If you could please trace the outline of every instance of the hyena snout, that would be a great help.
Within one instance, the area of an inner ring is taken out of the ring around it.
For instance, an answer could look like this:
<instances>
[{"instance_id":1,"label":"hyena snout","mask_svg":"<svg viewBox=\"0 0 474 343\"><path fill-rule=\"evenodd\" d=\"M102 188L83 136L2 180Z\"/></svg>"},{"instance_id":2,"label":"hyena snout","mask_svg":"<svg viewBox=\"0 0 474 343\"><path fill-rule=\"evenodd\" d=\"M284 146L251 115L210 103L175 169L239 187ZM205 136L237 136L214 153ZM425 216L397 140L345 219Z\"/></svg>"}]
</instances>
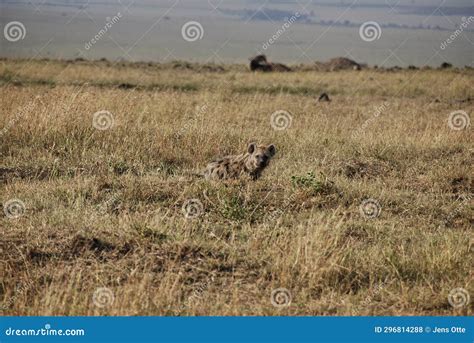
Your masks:
<instances>
[{"instance_id":1,"label":"hyena snout","mask_svg":"<svg viewBox=\"0 0 474 343\"><path fill-rule=\"evenodd\" d=\"M266 167L269 161L269 157L265 155L257 155L256 158L256 163L258 167L262 168Z\"/></svg>"}]
</instances>

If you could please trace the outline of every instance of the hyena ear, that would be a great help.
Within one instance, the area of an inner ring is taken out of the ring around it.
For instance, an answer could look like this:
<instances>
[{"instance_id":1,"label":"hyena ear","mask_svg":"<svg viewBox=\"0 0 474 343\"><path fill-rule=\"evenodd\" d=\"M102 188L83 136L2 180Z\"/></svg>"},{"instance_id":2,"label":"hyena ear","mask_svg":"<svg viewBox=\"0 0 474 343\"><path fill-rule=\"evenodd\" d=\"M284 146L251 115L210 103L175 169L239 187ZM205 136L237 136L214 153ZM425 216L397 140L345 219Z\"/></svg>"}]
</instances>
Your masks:
<instances>
[{"instance_id":1,"label":"hyena ear","mask_svg":"<svg viewBox=\"0 0 474 343\"><path fill-rule=\"evenodd\" d=\"M272 144L267 147L267 151L269 152L270 156L274 156L276 152L276 149L274 145Z\"/></svg>"},{"instance_id":2,"label":"hyena ear","mask_svg":"<svg viewBox=\"0 0 474 343\"><path fill-rule=\"evenodd\" d=\"M251 154L255 151L257 146L256 143L250 143L248 147L248 153Z\"/></svg>"}]
</instances>

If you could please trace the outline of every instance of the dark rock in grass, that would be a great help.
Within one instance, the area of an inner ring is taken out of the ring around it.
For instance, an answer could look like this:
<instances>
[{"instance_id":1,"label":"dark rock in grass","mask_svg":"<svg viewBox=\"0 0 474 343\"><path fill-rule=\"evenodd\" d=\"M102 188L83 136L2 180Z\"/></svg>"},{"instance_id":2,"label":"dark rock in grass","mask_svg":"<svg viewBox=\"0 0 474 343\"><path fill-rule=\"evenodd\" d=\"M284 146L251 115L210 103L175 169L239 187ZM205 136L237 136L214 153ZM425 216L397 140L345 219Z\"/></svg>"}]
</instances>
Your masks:
<instances>
[{"instance_id":1,"label":"dark rock in grass","mask_svg":"<svg viewBox=\"0 0 474 343\"><path fill-rule=\"evenodd\" d=\"M136 88L136 85L135 85L128 83L122 83L118 85L118 88L121 89L129 89Z\"/></svg>"},{"instance_id":2,"label":"dark rock in grass","mask_svg":"<svg viewBox=\"0 0 474 343\"><path fill-rule=\"evenodd\" d=\"M447 69L452 68L452 64L451 64L447 62L443 62L440 66L440 69Z\"/></svg>"},{"instance_id":3,"label":"dark rock in grass","mask_svg":"<svg viewBox=\"0 0 474 343\"><path fill-rule=\"evenodd\" d=\"M328 95L327 93L323 93L319 96L318 101L321 102L330 102L331 100Z\"/></svg>"},{"instance_id":4,"label":"dark rock in grass","mask_svg":"<svg viewBox=\"0 0 474 343\"><path fill-rule=\"evenodd\" d=\"M267 60L266 56L262 54L263 55L258 55L250 59L250 70L253 71L257 71L270 72L274 71L281 72L286 72L291 71L291 69L285 65L280 63L272 63Z\"/></svg>"}]
</instances>

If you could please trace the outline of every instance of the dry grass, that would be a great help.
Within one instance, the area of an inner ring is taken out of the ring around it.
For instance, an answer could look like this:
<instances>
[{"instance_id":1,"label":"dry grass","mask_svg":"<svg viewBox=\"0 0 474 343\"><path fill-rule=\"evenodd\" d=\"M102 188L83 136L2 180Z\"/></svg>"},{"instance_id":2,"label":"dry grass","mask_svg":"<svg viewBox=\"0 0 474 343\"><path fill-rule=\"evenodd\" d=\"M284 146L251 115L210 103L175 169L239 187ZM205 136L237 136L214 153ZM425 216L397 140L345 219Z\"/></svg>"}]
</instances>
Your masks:
<instances>
[{"instance_id":1,"label":"dry grass","mask_svg":"<svg viewBox=\"0 0 474 343\"><path fill-rule=\"evenodd\" d=\"M27 207L24 215L14 220L1 213L0 268L0 299L7 308L2 313L16 315L473 315L470 305L455 310L446 299L452 288L462 287L474 296L472 281L473 170L474 150L472 127L456 132L447 126L449 112L462 109L473 116L473 70L383 72L379 71L303 72L280 74L253 74L238 66L194 69L150 66L4 60L1 68L0 165L1 203L20 198ZM277 155L261 180L214 183L190 176L215 156L240 152L252 141L277 145ZM269 116L278 109L292 112L292 126L280 132L272 129ZM289 307L275 308L270 301L271 291L282 286L290 291L293 299ZM92 126L93 113L106 109L113 114L114 126L102 132ZM202 201L204 212L196 219L186 219L181 208L188 198ZM361 215L359 206L367 197L379 201L381 214L372 220ZM93 293L102 286L114 292L114 302L102 308L93 304ZM328 92L333 102L319 104L315 99L322 91Z\"/></svg>"}]
</instances>

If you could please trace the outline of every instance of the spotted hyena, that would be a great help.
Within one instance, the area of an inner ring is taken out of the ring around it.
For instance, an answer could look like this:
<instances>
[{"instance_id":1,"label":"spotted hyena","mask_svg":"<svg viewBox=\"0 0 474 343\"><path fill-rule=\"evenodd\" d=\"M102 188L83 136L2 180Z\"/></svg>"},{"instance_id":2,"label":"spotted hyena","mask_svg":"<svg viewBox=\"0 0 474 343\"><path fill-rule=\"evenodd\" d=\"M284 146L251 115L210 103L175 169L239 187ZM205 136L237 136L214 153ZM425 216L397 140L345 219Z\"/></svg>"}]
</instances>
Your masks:
<instances>
[{"instance_id":1,"label":"spotted hyena","mask_svg":"<svg viewBox=\"0 0 474 343\"><path fill-rule=\"evenodd\" d=\"M208 164L204 173L205 179L235 179L247 174L254 180L258 179L263 171L268 165L271 158L275 155L276 151L275 146L272 144L267 146L263 145L258 145L255 143L250 143L247 149L247 152L239 155L230 155L214 161Z\"/></svg>"}]
</instances>

